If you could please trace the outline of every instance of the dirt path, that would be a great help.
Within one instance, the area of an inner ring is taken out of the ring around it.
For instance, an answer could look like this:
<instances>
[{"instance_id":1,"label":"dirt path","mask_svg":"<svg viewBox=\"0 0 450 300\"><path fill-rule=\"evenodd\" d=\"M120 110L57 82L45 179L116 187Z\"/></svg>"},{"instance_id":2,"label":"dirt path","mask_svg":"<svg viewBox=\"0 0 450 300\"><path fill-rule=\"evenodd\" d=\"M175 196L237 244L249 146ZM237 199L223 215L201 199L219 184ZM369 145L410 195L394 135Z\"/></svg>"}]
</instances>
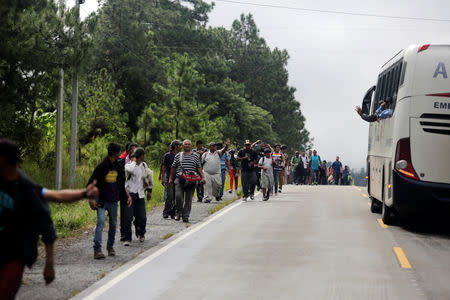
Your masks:
<instances>
[{"instance_id":1,"label":"dirt path","mask_svg":"<svg viewBox=\"0 0 450 300\"><path fill-rule=\"evenodd\" d=\"M186 228L186 223L162 218L162 207L150 211L147 217L147 230L145 242L141 243L137 240L133 240L130 247L123 246L119 241L119 231L117 229L115 249L117 253L117 257L108 257L103 260L93 260L93 244L94 228L86 231L76 238L69 241L56 241L55 261L56 279L51 285L45 286L42 273L44 260L40 257L32 269L26 269L23 280L23 284L19 291L16 299L47 299L67 299L75 295L103 277L109 272L131 260L144 251L157 245L164 240L163 236L177 233ZM219 203L215 201L209 204L193 202L190 219L191 225L200 222L209 215L208 211ZM106 254L106 249L107 228L103 235L103 250ZM224 200L231 199L231 195L227 191L224 196Z\"/></svg>"}]
</instances>

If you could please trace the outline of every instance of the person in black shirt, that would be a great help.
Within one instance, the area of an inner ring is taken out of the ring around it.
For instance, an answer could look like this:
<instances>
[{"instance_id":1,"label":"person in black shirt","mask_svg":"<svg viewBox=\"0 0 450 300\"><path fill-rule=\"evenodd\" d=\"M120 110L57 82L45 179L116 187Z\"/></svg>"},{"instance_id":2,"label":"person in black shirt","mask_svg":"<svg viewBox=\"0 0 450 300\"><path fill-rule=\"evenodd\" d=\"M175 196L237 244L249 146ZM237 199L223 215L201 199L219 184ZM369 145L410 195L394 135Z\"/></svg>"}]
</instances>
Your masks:
<instances>
[{"instance_id":1,"label":"person in black shirt","mask_svg":"<svg viewBox=\"0 0 450 300\"><path fill-rule=\"evenodd\" d=\"M255 164L257 164L257 153L251 148L251 144L249 140L245 140L245 147L238 152L237 160L241 162L241 181L243 192L243 201L247 201L249 196L253 201L254 197L254 192L257 180Z\"/></svg>"},{"instance_id":2,"label":"person in black shirt","mask_svg":"<svg viewBox=\"0 0 450 300\"><path fill-rule=\"evenodd\" d=\"M90 205L93 210L97 210L97 221L94 239L94 259L104 259L105 257L102 251L102 234L105 223L105 212L108 211L109 221L109 226L107 246L108 256L115 256L115 251L113 247L115 240L115 236L117 224L118 201L126 201L128 207L132 205L132 200L125 188L125 172L124 168L118 161L120 154L120 145L111 142L108 146L108 155L94 170L88 183L92 183L95 179L98 183L99 195L97 202L93 199L90 200ZM129 246L129 241L124 241L124 246Z\"/></svg>"},{"instance_id":3,"label":"person in black shirt","mask_svg":"<svg viewBox=\"0 0 450 300\"><path fill-rule=\"evenodd\" d=\"M12 141L0 138L0 240L2 245L0 249L0 299L14 299L21 284L24 266L32 267L37 257L37 246L40 235L45 246L46 260L44 271L44 278L47 284L51 283L55 277L53 257L53 243L57 237L46 200L57 202L71 202L88 197L95 197L99 194L94 182L85 190L70 190L54 191L43 188L37 184L29 177L19 169L21 162L19 147Z\"/></svg>"}]
</instances>

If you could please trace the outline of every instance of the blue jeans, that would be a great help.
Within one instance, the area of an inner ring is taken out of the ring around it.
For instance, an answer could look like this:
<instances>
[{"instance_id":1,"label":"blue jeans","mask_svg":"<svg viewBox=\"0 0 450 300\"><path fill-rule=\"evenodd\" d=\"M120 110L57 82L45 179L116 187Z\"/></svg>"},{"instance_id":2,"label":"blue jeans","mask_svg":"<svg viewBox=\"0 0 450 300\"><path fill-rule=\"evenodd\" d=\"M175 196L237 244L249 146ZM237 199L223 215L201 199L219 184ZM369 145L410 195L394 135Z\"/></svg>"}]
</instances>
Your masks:
<instances>
[{"instance_id":1,"label":"blue jeans","mask_svg":"<svg viewBox=\"0 0 450 300\"><path fill-rule=\"evenodd\" d=\"M275 189L275 193L278 193L278 187L280 175L282 170L275 170L274 168L273 172L274 182L273 188ZM273 189L270 190L273 191Z\"/></svg>"},{"instance_id":2,"label":"blue jeans","mask_svg":"<svg viewBox=\"0 0 450 300\"><path fill-rule=\"evenodd\" d=\"M105 223L105 212L108 211L109 221L109 227L107 244L107 248L113 247L115 241L115 237L117 224L118 202L105 202L103 207L97 209L97 222L95 230L94 241L94 251L101 251L102 247L102 234Z\"/></svg>"},{"instance_id":3,"label":"blue jeans","mask_svg":"<svg viewBox=\"0 0 450 300\"><path fill-rule=\"evenodd\" d=\"M222 183L221 190L219 196L219 197L223 197L224 191L224 185L226 180L227 170L228 169L222 169L221 172L221 177Z\"/></svg>"}]
</instances>

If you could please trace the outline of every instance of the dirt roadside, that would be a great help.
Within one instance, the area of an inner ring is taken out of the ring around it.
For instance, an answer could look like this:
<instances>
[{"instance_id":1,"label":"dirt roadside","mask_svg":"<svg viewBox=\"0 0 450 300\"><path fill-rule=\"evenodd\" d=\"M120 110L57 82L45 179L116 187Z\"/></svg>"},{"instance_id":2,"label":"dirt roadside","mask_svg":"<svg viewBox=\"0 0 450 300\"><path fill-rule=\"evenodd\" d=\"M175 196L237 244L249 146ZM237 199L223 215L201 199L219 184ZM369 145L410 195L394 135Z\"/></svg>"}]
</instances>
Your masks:
<instances>
[{"instance_id":1,"label":"dirt roadside","mask_svg":"<svg viewBox=\"0 0 450 300\"><path fill-rule=\"evenodd\" d=\"M162 219L162 207L158 207L147 214L147 230L145 242L141 243L134 239L129 247L125 247L119 241L119 230L117 230L115 248L117 255L103 260L93 260L93 244L94 228L85 231L75 238L68 240L57 240L55 247L55 262L56 280L51 284L46 286L43 279L43 268L44 260L41 256L31 269L26 269L24 274L23 283L16 298L20 300L38 299L67 299L74 296L100 279L113 270L133 259L141 253L157 245L169 236L186 229L187 224L169 219ZM193 202L190 220L191 225L200 222L209 215L208 211L220 203L213 200L212 204ZM103 234L103 250L106 254L107 228ZM232 195L225 191L224 200L232 199Z\"/></svg>"}]
</instances>

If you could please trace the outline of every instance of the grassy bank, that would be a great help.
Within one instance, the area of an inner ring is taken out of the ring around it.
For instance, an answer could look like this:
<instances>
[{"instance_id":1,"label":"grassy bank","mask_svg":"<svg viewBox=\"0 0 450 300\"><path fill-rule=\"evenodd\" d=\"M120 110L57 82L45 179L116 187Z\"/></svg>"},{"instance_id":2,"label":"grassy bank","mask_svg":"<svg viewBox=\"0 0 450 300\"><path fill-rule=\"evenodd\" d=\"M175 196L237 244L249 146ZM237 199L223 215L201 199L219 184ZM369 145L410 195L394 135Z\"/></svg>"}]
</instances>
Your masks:
<instances>
[{"instance_id":1,"label":"grassy bank","mask_svg":"<svg viewBox=\"0 0 450 300\"><path fill-rule=\"evenodd\" d=\"M72 204L64 204L50 203L50 208L58 237L62 238L72 236L76 234L81 230L95 226L96 222L96 211L91 210L86 199ZM54 171L52 170L41 168L36 163L25 162L21 168L38 183L44 187L53 187L54 181ZM154 186L151 200L146 202L147 211L159 206L163 204L163 187L158 180L159 172L159 167L151 169L154 170ZM79 166L77 169L77 178L76 187L81 188L85 187L91 174L93 169L86 166ZM68 173L63 173L63 188L68 187Z\"/></svg>"}]
</instances>

